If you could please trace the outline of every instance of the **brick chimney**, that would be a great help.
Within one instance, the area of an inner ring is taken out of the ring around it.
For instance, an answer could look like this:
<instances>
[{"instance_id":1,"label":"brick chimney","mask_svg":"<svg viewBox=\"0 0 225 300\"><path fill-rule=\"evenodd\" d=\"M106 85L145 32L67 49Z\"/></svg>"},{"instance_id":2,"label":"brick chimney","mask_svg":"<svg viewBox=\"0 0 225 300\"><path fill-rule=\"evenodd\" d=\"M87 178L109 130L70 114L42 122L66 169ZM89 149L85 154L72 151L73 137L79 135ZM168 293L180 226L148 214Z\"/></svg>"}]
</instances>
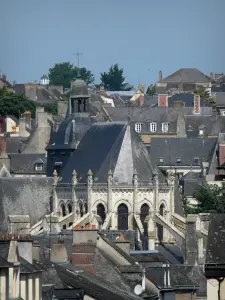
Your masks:
<instances>
[{"instance_id":1,"label":"brick chimney","mask_svg":"<svg viewBox=\"0 0 225 300\"><path fill-rule=\"evenodd\" d=\"M7 147L6 140L5 136L1 136L0 139L0 153L2 154L5 153L3 154L7 153Z\"/></svg>"},{"instance_id":2,"label":"brick chimney","mask_svg":"<svg viewBox=\"0 0 225 300\"><path fill-rule=\"evenodd\" d=\"M124 236L121 232L119 238L120 239L115 240L114 243L125 252L128 254L130 254L130 242L124 239L126 238Z\"/></svg>"},{"instance_id":3,"label":"brick chimney","mask_svg":"<svg viewBox=\"0 0 225 300\"><path fill-rule=\"evenodd\" d=\"M6 74L2 74L1 78L5 81L6 81Z\"/></svg>"},{"instance_id":4,"label":"brick chimney","mask_svg":"<svg viewBox=\"0 0 225 300\"><path fill-rule=\"evenodd\" d=\"M161 81L163 79L162 72L160 69L159 74L159 81Z\"/></svg>"},{"instance_id":5,"label":"brick chimney","mask_svg":"<svg viewBox=\"0 0 225 300\"><path fill-rule=\"evenodd\" d=\"M168 95L166 94L159 94L158 97L158 107L168 107Z\"/></svg>"},{"instance_id":6,"label":"brick chimney","mask_svg":"<svg viewBox=\"0 0 225 300\"><path fill-rule=\"evenodd\" d=\"M82 229L78 225L73 231L73 235L72 256L72 264L79 266L83 269L92 274L95 274L95 266L94 262L95 258L95 252L97 240L97 233L98 231L95 226L90 227L88 224L85 228L86 229Z\"/></svg>"},{"instance_id":7,"label":"brick chimney","mask_svg":"<svg viewBox=\"0 0 225 300\"><path fill-rule=\"evenodd\" d=\"M200 104L200 95L196 94L194 94L194 106L193 110L194 109L193 113L196 114L200 114L201 109Z\"/></svg>"}]
</instances>

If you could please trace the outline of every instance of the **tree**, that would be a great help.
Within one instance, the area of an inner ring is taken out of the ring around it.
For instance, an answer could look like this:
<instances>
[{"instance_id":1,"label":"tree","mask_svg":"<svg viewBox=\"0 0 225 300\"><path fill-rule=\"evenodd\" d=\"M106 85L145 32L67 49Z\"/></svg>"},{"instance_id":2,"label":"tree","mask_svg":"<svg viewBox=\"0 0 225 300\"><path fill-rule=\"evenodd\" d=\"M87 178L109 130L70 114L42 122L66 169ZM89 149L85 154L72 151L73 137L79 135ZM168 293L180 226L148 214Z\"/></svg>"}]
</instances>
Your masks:
<instances>
[{"instance_id":1,"label":"tree","mask_svg":"<svg viewBox=\"0 0 225 300\"><path fill-rule=\"evenodd\" d=\"M147 90L146 93L146 94L150 96L154 96L156 93L156 85L150 85Z\"/></svg>"},{"instance_id":2,"label":"tree","mask_svg":"<svg viewBox=\"0 0 225 300\"><path fill-rule=\"evenodd\" d=\"M36 116L35 115L35 102L28 100L25 96L21 94L7 93L7 95L0 96L0 115L3 116L12 115L19 119L20 115L26 111L27 110L31 111L32 117Z\"/></svg>"},{"instance_id":3,"label":"tree","mask_svg":"<svg viewBox=\"0 0 225 300\"><path fill-rule=\"evenodd\" d=\"M78 70L79 70L79 74L81 79L82 79L88 84L90 84L94 82L94 76L90 71L83 67L84 68L79 68L79 69L72 64L69 62L62 62L64 63L59 63L55 64L52 68L49 69L49 74L48 74L50 82L50 84L55 85L63 85L64 88L70 88L70 82L78 77Z\"/></svg>"},{"instance_id":4,"label":"tree","mask_svg":"<svg viewBox=\"0 0 225 300\"><path fill-rule=\"evenodd\" d=\"M209 91L208 91L203 87L200 88L193 93L195 93L201 96L200 97L200 98L205 100L212 104L216 102L215 99L210 97Z\"/></svg>"},{"instance_id":5,"label":"tree","mask_svg":"<svg viewBox=\"0 0 225 300\"><path fill-rule=\"evenodd\" d=\"M101 73L101 81L106 89L111 91L130 90L134 87L131 86L126 84L124 84L125 77L123 75L123 71L122 67L121 70L117 64L110 66L109 72L107 72Z\"/></svg>"},{"instance_id":6,"label":"tree","mask_svg":"<svg viewBox=\"0 0 225 300\"><path fill-rule=\"evenodd\" d=\"M185 214L192 213L212 213L210 212L219 213L225 213L225 184L224 182L221 186L215 185L217 184L212 185L206 184L205 185L197 186L196 190L194 191L193 196L197 201L198 204L194 207L191 207L187 199L183 199L183 206Z\"/></svg>"},{"instance_id":7,"label":"tree","mask_svg":"<svg viewBox=\"0 0 225 300\"><path fill-rule=\"evenodd\" d=\"M42 104L42 103L35 102L26 98L23 94L19 94L10 92L8 91L3 88L1 89L0 90L0 116L4 116L11 115L15 116L18 120L20 118L21 114L28 110L31 112L32 118L36 117L35 116L36 106L40 106L44 107L45 111L54 115L58 114L57 113L57 102L46 103Z\"/></svg>"}]
</instances>

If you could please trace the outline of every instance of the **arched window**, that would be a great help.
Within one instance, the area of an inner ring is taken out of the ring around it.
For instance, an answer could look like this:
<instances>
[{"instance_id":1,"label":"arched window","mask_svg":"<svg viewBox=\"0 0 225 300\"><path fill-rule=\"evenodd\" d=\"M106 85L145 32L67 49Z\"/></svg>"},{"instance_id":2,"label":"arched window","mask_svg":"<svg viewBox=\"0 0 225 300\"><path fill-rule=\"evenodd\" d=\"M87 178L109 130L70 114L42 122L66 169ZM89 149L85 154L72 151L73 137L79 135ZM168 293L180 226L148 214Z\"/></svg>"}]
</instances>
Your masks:
<instances>
[{"instance_id":1,"label":"arched window","mask_svg":"<svg viewBox=\"0 0 225 300\"><path fill-rule=\"evenodd\" d=\"M124 204L120 204L118 208L118 230L128 230L128 207Z\"/></svg>"},{"instance_id":2,"label":"arched window","mask_svg":"<svg viewBox=\"0 0 225 300\"><path fill-rule=\"evenodd\" d=\"M66 216L66 211L64 203L61 203L61 214L63 217Z\"/></svg>"},{"instance_id":3,"label":"arched window","mask_svg":"<svg viewBox=\"0 0 225 300\"><path fill-rule=\"evenodd\" d=\"M146 217L149 216L149 206L147 204L143 204L141 207L140 216L141 221L144 228L144 233L145 235L148 234L148 220L146 220Z\"/></svg>"},{"instance_id":4,"label":"arched window","mask_svg":"<svg viewBox=\"0 0 225 300\"><path fill-rule=\"evenodd\" d=\"M97 205L97 215L100 216L102 223L103 224L105 220L106 216L105 209L104 205L100 203L100 204Z\"/></svg>"},{"instance_id":5,"label":"arched window","mask_svg":"<svg viewBox=\"0 0 225 300\"><path fill-rule=\"evenodd\" d=\"M69 215L72 211L72 207L71 203L69 203L67 205L67 209Z\"/></svg>"},{"instance_id":6,"label":"arched window","mask_svg":"<svg viewBox=\"0 0 225 300\"><path fill-rule=\"evenodd\" d=\"M163 232L164 230L162 225L158 224L157 223L158 231L158 238L160 242L162 242L164 237L164 232ZM164 216L165 208L164 204L161 204L159 208L159 213L162 217Z\"/></svg>"},{"instance_id":7,"label":"arched window","mask_svg":"<svg viewBox=\"0 0 225 300\"><path fill-rule=\"evenodd\" d=\"M80 212L80 216L83 217L84 213L83 208L83 204L81 201L79 204Z\"/></svg>"}]
</instances>

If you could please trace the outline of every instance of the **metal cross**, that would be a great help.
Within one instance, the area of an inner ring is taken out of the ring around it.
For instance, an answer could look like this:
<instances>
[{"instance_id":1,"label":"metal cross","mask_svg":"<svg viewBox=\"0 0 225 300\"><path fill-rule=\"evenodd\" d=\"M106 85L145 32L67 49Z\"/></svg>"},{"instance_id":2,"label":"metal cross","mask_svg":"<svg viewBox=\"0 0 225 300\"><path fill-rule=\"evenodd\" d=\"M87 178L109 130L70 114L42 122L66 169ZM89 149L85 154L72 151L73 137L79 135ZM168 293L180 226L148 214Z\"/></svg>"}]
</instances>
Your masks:
<instances>
[{"instance_id":1,"label":"metal cross","mask_svg":"<svg viewBox=\"0 0 225 300\"><path fill-rule=\"evenodd\" d=\"M74 53L72 54L77 56L77 68L79 69L80 56L84 54L80 52L79 53L78 48L76 53Z\"/></svg>"}]
</instances>

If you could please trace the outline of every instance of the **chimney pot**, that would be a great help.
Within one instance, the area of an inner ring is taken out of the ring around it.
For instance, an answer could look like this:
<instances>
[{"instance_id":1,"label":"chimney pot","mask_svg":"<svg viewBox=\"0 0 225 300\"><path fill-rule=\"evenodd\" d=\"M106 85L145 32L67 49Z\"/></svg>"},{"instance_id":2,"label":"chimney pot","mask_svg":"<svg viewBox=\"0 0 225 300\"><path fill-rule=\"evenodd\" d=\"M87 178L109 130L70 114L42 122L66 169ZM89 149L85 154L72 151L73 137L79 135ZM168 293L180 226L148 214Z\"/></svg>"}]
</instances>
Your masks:
<instances>
[{"instance_id":1,"label":"chimney pot","mask_svg":"<svg viewBox=\"0 0 225 300\"><path fill-rule=\"evenodd\" d=\"M85 225L85 229L89 229L91 227L89 225Z\"/></svg>"},{"instance_id":2,"label":"chimney pot","mask_svg":"<svg viewBox=\"0 0 225 300\"><path fill-rule=\"evenodd\" d=\"M96 229L96 225L92 225L92 229Z\"/></svg>"},{"instance_id":3,"label":"chimney pot","mask_svg":"<svg viewBox=\"0 0 225 300\"><path fill-rule=\"evenodd\" d=\"M81 225L78 225L74 228L78 229L81 229Z\"/></svg>"},{"instance_id":4,"label":"chimney pot","mask_svg":"<svg viewBox=\"0 0 225 300\"><path fill-rule=\"evenodd\" d=\"M3 80L6 80L6 74L3 73L1 77Z\"/></svg>"}]
</instances>

